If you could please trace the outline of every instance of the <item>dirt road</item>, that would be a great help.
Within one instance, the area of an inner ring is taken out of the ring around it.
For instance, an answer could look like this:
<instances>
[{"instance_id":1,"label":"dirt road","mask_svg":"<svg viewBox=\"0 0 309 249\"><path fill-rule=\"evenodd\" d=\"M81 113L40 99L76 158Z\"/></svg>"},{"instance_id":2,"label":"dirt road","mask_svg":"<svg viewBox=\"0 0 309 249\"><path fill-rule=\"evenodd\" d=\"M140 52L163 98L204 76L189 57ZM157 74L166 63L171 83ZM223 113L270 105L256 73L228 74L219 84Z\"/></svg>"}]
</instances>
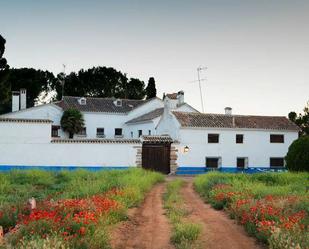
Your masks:
<instances>
[{"instance_id":1,"label":"dirt road","mask_svg":"<svg viewBox=\"0 0 309 249\"><path fill-rule=\"evenodd\" d=\"M120 224L113 232L111 244L113 249L174 249L170 242L170 235L171 233L169 224L167 218L164 214L163 203L162 197L165 190L165 184L159 184L154 187L147 195L144 202L140 207L133 210L129 213L129 220Z\"/></svg>"},{"instance_id":2,"label":"dirt road","mask_svg":"<svg viewBox=\"0 0 309 249\"><path fill-rule=\"evenodd\" d=\"M201 239L200 243L201 243L203 248L212 249L261 249L262 247L256 243L255 239L248 236L242 227L238 225L232 220L222 211L217 211L213 209L210 205L204 203L197 193L193 189L192 179L188 180L186 185L181 192L183 196L186 206L190 214L188 218L193 222L201 224L203 228Z\"/></svg>"},{"instance_id":3,"label":"dirt road","mask_svg":"<svg viewBox=\"0 0 309 249\"><path fill-rule=\"evenodd\" d=\"M147 194L144 203L139 207L129 211L129 220L119 224L113 232L111 243L113 249L174 249L174 247L170 242L171 228L167 218L164 214L163 203L163 196L166 184L158 184ZM204 203L197 193L193 190L192 178L185 178L186 184L181 191L186 207L189 212L189 216L186 219L191 222L197 223L202 225L202 233L198 242L199 248L204 249L262 249L263 247L257 243L255 239L248 236L242 227L229 218L223 211L216 211L209 205ZM169 181L174 179L167 178Z\"/></svg>"}]
</instances>

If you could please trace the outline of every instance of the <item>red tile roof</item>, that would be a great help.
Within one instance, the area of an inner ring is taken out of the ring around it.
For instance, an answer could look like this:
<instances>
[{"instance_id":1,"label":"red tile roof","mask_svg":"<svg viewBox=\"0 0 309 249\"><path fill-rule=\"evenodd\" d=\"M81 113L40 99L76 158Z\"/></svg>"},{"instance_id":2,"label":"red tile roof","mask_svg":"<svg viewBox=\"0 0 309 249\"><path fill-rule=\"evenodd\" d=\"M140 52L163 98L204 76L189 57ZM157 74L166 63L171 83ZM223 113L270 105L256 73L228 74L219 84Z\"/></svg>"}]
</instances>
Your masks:
<instances>
[{"instance_id":1,"label":"red tile roof","mask_svg":"<svg viewBox=\"0 0 309 249\"><path fill-rule=\"evenodd\" d=\"M201 128L205 127L214 128L232 128L255 129L285 130L299 131L299 127L285 117L281 116L261 116L239 115L210 114L196 113L174 112L173 113L178 121L182 127L197 127Z\"/></svg>"},{"instance_id":2,"label":"red tile roof","mask_svg":"<svg viewBox=\"0 0 309 249\"><path fill-rule=\"evenodd\" d=\"M177 99L177 93L169 93L171 94L166 94L166 96L170 99Z\"/></svg>"},{"instance_id":3,"label":"red tile roof","mask_svg":"<svg viewBox=\"0 0 309 249\"><path fill-rule=\"evenodd\" d=\"M17 118L0 118L0 122L10 122L27 123L52 123L53 121L46 119L33 119Z\"/></svg>"}]
</instances>

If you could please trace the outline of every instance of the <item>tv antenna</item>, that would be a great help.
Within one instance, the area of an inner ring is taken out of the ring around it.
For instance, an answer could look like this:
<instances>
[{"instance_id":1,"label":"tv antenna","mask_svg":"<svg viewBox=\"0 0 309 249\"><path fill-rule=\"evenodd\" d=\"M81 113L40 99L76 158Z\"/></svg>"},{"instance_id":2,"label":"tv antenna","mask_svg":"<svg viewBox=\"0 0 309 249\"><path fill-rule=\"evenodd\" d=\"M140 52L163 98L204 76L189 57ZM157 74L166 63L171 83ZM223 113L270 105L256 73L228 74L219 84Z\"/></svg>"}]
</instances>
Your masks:
<instances>
[{"instance_id":1,"label":"tv antenna","mask_svg":"<svg viewBox=\"0 0 309 249\"><path fill-rule=\"evenodd\" d=\"M198 82L199 86L200 95L201 105L202 111L204 114L204 104L202 90L201 82L204 81L206 81L206 79L201 79L200 76L202 70L206 70L208 68L206 67L199 66L197 69L197 72L198 80L192 81L190 82L193 83Z\"/></svg>"},{"instance_id":2,"label":"tv antenna","mask_svg":"<svg viewBox=\"0 0 309 249\"><path fill-rule=\"evenodd\" d=\"M65 78L65 72L66 66L67 65L63 64L63 77L61 81L62 91L62 101L64 96L64 92Z\"/></svg>"}]
</instances>

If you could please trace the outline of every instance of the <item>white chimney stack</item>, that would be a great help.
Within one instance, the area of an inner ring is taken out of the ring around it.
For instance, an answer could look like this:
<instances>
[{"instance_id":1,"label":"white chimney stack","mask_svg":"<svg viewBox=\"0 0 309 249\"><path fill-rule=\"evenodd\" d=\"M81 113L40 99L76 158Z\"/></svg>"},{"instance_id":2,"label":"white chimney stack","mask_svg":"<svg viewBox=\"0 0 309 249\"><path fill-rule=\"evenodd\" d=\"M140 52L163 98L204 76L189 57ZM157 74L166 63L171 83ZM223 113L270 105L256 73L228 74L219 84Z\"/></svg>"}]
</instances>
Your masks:
<instances>
[{"instance_id":1,"label":"white chimney stack","mask_svg":"<svg viewBox=\"0 0 309 249\"><path fill-rule=\"evenodd\" d=\"M20 110L26 109L26 89L20 89Z\"/></svg>"},{"instance_id":2,"label":"white chimney stack","mask_svg":"<svg viewBox=\"0 0 309 249\"><path fill-rule=\"evenodd\" d=\"M183 103L184 105L184 90L183 92L182 90L178 92L177 95L178 104L176 105L181 106Z\"/></svg>"},{"instance_id":3,"label":"white chimney stack","mask_svg":"<svg viewBox=\"0 0 309 249\"><path fill-rule=\"evenodd\" d=\"M18 91L12 91L12 112L14 112L19 111L20 103L20 92Z\"/></svg>"},{"instance_id":4,"label":"white chimney stack","mask_svg":"<svg viewBox=\"0 0 309 249\"><path fill-rule=\"evenodd\" d=\"M225 114L228 115L232 115L232 108L230 107L225 107L224 111L225 109Z\"/></svg>"}]
</instances>

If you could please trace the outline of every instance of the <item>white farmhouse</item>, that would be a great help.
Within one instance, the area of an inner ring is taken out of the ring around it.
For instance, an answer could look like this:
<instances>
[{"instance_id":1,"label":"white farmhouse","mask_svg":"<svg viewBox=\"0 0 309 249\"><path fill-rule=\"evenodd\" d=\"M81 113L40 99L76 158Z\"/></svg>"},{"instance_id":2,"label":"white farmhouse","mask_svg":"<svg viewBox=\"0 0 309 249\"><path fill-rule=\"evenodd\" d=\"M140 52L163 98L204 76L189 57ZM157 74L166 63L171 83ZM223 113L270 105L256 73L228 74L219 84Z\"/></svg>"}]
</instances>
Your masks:
<instances>
[{"instance_id":1,"label":"white farmhouse","mask_svg":"<svg viewBox=\"0 0 309 249\"><path fill-rule=\"evenodd\" d=\"M181 173L204 171L206 169L215 169L219 168L224 171L234 171L246 169L250 169L280 168L284 167L284 158L287 153L289 145L298 138L299 128L293 123L285 117L273 116L233 115L231 107L227 107L224 114L188 113L175 111L171 110L166 112L161 119L157 127L157 134L169 134L173 140L179 141L178 150L178 158L177 163L180 167Z\"/></svg>"},{"instance_id":2,"label":"white farmhouse","mask_svg":"<svg viewBox=\"0 0 309 249\"><path fill-rule=\"evenodd\" d=\"M84 129L80 134L76 134L74 138L86 138L90 139L99 138L138 138L142 135L152 135L156 133L155 128L163 112L163 101L157 97L147 100L138 100L107 98L79 97L64 96L62 100L48 104L40 105L26 109L26 90L21 88L20 95L13 91L12 102L12 112L1 116L8 118L43 119L47 119L52 121L51 136L54 138L68 138L68 135L61 130L60 123L61 118L64 111L71 108L81 111L84 117L85 123ZM184 112L198 112L194 108L184 102L184 92L180 91L176 93L165 95L171 105L171 109Z\"/></svg>"},{"instance_id":3,"label":"white farmhouse","mask_svg":"<svg viewBox=\"0 0 309 249\"><path fill-rule=\"evenodd\" d=\"M108 98L74 97L66 96L60 101L26 109L26 92L23 88L20 92L13 92L12 101L12 112L4 115L0 116L0 170L15 168L24 168L39 167L53 169L84 167L93 169L122 168L140 166L168 173L189 174L202 173L210 169L219 169L225 171L259 170L284 167L284 158L288 150L289 145L298 137L299 128L285 117L241 115L232 115L232 108L226 108L224 114L208 114L199 112L184 101L184 91L165 95L163 100L156 98L145 100L135 100ZM85 126L83 131L72 139L61 129L60 122L63 112L70 108L74 108L82 111L85 121Z\"/></svg>"}]
</instances>

